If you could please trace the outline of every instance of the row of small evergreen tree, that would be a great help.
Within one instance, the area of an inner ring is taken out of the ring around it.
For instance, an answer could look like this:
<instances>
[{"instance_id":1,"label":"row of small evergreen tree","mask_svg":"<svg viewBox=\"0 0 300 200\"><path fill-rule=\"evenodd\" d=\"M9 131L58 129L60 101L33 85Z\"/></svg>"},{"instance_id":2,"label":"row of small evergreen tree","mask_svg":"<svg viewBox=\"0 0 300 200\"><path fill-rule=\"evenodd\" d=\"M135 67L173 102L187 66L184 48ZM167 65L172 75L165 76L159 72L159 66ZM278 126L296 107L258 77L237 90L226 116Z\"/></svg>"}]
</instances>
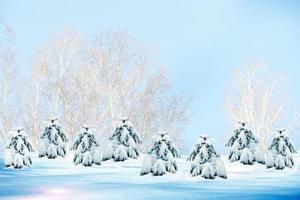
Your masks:
<instances>
[{"instance_id":1,"label":"row of small evergreen tree","mask_svg":"<svg viewBox=\"0 0 300 200\"><path fill-rule=\"evenodd\" d=\"M179 158L180 156L177 148L171 140L166 132L162 132L162 133L158 135L155 141L153 146L148 153L143 162L141 171L141 175L143 175L151 173L155 176L160 176L168 172L174 173L178 170L177 164L175 158ZM218 176L222 178L227 178L226 171L224 164L219 155L215 151L213 146L210 142L206 136L201 136L199 142L195 146L193 150L186 160L191 161L190 175L195 176L201 176L207 179L212 179Z\"/></svg>"},{"instance_id":2,"label":"row of small evergreen tree","mask_svg":"<svg viewBox=\"0 0 300 200\"><path fill-rule=\"evenodd\" d=\"M110 143L109 148L101 149L90 127L84 126L74 141L71 150L75 151L73 159L74 164L81 164L85 166L100 165L102 161L112 159L115 161L123 161L129 158L136 159L139 155L139 146L142 142L136 131L128 119L122 119L109 139ZM292 167L294 164L292 154L296 152L288 136L284 135L284 131L278 131L271 144L265 160L264 152L259 148L259 142L252 130L248 127L246 123L240 123L240 127L236 129L226 145L230 150L229 157L230 162L239 161L244 164L252 164L256 162L267 165L268 168L273 167L277 169L282 169L286 167ZM152 147L144 159L141 171L141 175L143 175L151 173L156 176L162 175L168 172L175 173L178 169L176 158L181 157L176 146L169 137L167 132L163 132L158 134ZM205 178L211 179L216 177L227 178L225 166L219 155L214 148L207 136L201 136L187 160L191 162L190 175L195 176L201 175ZM40 137L39 148L39 157L47 157L52 160L58 156L65 157L67 139L62 128L57 119L51 119ZM30 166L32 162L30 154L33 150L30 140L25 134L23 129L19 128L15 132L7 148L5 156L5 163L6 167L22 168L24 166Z\"/></svg>"},{"instance_id":3,"label":"row of small evergreen tree","mask_svg":"<svg viewBox=\"0 0 300 200\"><path fill-rule=\"evenodd\" d=\"M102 160L114 159L116 161L123 161L129 158L137 158L139 155L139 144L141 144L141 140L136 131L127 119L122 119L115 130L113 134L109 139L111 145L106 149L102 151L98 142L90 127L84 126L75 139L73 145L71 146L71 150L75 151L73 159L74 164L82 164L85 166L90 166L94 164L100 165ZM66 144L68 141L64 132L61 126L56 118L49 120L44 131L39 138L39 144L38 151L39 157L46 157L50 159L54 159L59 156L64 158L66 155ZM30 153L33 152L33 148L29 139L22 128L19 128L15 130L10 142L6 149L5 156L5 166L8 167L21 168L24 166L28 166L32 164Z\"/></svg>"},{"instance_id":4,"label":"row of small evergreen tree","mask_svg":"<svg viewBox=\"0 0 300 200\"><path fill-rule=\"evenodd\" d=\"M234 134L230 138L226 146L230 148L229 159L232 162L236 161L240 161L241 163L250 165L255 162L263 164L266 164L267 168L275 167L277 169L283 169L286 167L293 167L294 163L292 154L297 152L296 151L289 137L285 134L285 130L279 130L273 139L271 144L266 152L266 156L259 145L259 141L253 132L250 127L247 126L247 123L240 122L240 127L234 131Z\"/></svg>"}]
</instances>

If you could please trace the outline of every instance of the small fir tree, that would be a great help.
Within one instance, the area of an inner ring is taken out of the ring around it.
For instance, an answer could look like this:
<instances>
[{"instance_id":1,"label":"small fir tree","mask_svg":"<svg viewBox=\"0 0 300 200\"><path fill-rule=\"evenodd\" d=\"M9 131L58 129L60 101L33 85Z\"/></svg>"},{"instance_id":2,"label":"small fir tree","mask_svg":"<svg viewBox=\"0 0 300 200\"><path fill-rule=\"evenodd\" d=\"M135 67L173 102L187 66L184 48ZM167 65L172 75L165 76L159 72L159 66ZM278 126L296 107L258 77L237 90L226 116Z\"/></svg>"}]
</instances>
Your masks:
<instances>
[{"instance_id":1,"label":"small fir tree","mask_svg":"<svg viewBox=\"0 0 300 200\"><path fill-rule=\"evenodd\" d=\"M73 161L75 165L83 163L82 164L85 166L92 166L92 164L94 164L101 165L102 157L102 153L101 153L99 145L93 133L90 128L91 127L85 126L84 126L81 131L76 138L71 149L75 151Z\"/></svg>"},{"instance_id":2,"label":"small fir tree","mask_svg":"<svg viewBox=\"0 0 300 200\"><path fill-rule=\"evenodd\" d=\"M44 132L41 134L39 144L39 157L43 157L46 156L50 159L54 159L58 156L65 157L66 153L66 146L67 140L64 132L61 126L56 118L51 118L53 119L50 119L46 127Z\"/></svg>"},{"instance_id":3,"label":"small fir tree","mask_svg":"<svg viewBox=\"0 0 300 200\"><path fill-rule=\"evenodd\" d=\"M209 141L207 136L200 136L199 142L195 145L194 149L190 155L189 156L187 160L192 162L190 170L190 174L193 176L197 176L201 175L203 178L208 179L213 179L216 177L220 177L226 179L227 175L225 167L223 162L220 157L216 152L213 146L210 141Z\"/></svg>"},{"instance_id":4,"label":"small fir tree","mask_svg":"<svg viewBox=\"0 0 300 200\"><path fill-rule=\"evenodd\" d=\"M228 157L231 162L238 161L239 161L244 164L252 164L255 162L262 163L260 164L265 164L265 161L264 154L260 148L258 140L254 134L251 129L246 126L246 123L240 122L239 121L240 127L236 129L226 145L226 147L229 147L230 149L229 157Z\"/></svg>"},{"instance_id":5,"label":"small fir tree","mask_svg":"<svg viewBox=\"0 0 300 200\"><path fill-rule=\"evenodd\" d=\"M139 155L139 144L141 144L141 140L139 136L134 128L128 120L127 118L123 118L125 119L121 119L121 121L116 128L113 134L110 138L110 140L112 143L112 153L111 157L116 161L123 161L129 158L131 158L136 159ZM109 159L109 156L105 155L105 159Z\"/></svg>"},{"instance_id":6,"label":"small fir tree","mask_svg":"<svg viewBox=\"0 0 300 200\"><path fill-rule=\"evenodd\" d=\"M179 152L177 148L174 143L170 139L167 132L162 132L157 136L153 146L146 157L145 158L143 162L141 171L141 175L145 175L146 174L151 173L155 176L159 176L163 175L167 172L175 173L178 169L177 164L175 158L179 158L180 157Z\"/></svg>"},{"instance_id":7,"label":"small fir tree","mask_svg":"<svg viewBox=\"0 0 300 200\"><path fill-rule=\"evenodd\" d=\"M274 167L279 170L281 170L285 168L285 167L289 167L291 168L294 166L293 153L297 153L289 137L285 134L285 130L280 130L275 136L269 148L269 153L268 151L266 162L267 168L271 168Z\"/></svg>"},{"instance_id":8,"label":"small fir tree","mask_svg":"<svg viewBox=\"0 0 300 200\"><path fill-rule=\"evenodd\" d=\"M24 128L19 128L14 131L13 136L10 141L9 144L6 149L5 156L5 166L7 167L11 167L11 166L17 169L19 169L25 166L29 166L32 165L31 153L33 152L32 144L31 143L28 137L25 133L23 129Z\"/></svg>"}]
</instances>

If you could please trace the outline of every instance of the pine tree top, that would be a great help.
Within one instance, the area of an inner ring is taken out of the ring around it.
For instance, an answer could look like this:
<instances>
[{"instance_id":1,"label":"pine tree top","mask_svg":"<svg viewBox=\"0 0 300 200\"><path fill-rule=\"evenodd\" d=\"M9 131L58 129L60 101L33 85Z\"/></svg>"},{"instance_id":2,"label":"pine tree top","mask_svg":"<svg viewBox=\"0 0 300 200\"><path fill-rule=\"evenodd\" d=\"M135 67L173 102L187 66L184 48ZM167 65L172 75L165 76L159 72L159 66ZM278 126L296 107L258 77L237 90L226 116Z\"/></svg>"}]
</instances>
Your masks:
<instances>
[{"instance_id":1,"label":"pine tree top","mask_svg":"<svg viewBox=\"0 0 300 200\"><path fill-rule=\"evenodd\" d=\"M88 125L83 125L81 131L82 132L86 131L87 132L91 132L92 127Z\"/></svg>"},{"instance_id":2,"label":"pine tree top","mask_svg":"<svg viewBox=\"0 0 300 200\"><path fill-rule=\"evenodd\" d=\"M196 157L199 153L200 154L206 153L207 158L204 160L208 160L212 158L213 157L219 157L219 156L215 150L208 136L202 135L204 136L200 136L200 137L197 144L194 146L194 150L192 152L188 157L187 160L189 161L193 161ZM203 155L200 156L203 157Z\"/></svg>"},{"instance_id":3,"label":"pine tree top","mask_svg":"<svg viewBox=\"0 0 300 200\"><path fill-rule=\"evenodd\" d=\"M60 127L61 126L58 120L59 119L52 117L54 118L50 118L47 122L47 126L46 124L47 127L53 126Z\"/></svg>"},{"instance_id":4,"label":"pine tree top","mask_svg":"<svg viewBox=\"0 0 300 200\"><path fill-rule=\"evenodd\" d=\"M162 137L169 134L168 133L167 131L162 131L157 134L158 135Z\"/></svg>"},{"instance_id":5,"label":"pine tree top","mask_svg":"<svg viewBox=\"0 0 300 200\"><path fill-rule=\"evenodd\" d=\"M93 131L92 133L92 128L89 126L82 126L80 133L81 134L89 134L94 135Z\"/></svg>"},{"instance_id":6,"label":"pine tree top","mask_svg":"<svg viewBox=\"0 0 300 200\"><path fill-rule=\"evenodd\" d=\"M126 146L129 146L128 141L132 139L129 138L131 137L134 142L134 143L138 144L142 143L142 142L139 136L134 127L133 127L128 119L128 118L124 119L121 119L113 134L110 138L110 140L116 140L120 142L122 144Z\"/></svg>"},{"instance_id":7,"label":"pine tree top","mask_svg":"<svg viewBox=\"0 0 300 200\"><path fill-rule=\"evenodd\" d=\"M21 141L26 147L29 152L33 152L33 148L31 144L31 142L29 138L25 132L23 128L18 128L13 131L13 136L10 141L7 147L8 148L14 147L15 150L18 149L18 143ZM19 152L22 153L24 152Z\"/></svg>"},{"instance_id":8,"label":"pine tree top","mask_svg":"<svg viewBox=\"0 0 300 200\"><path fill-rule=\"evenodd\" d=\"M278 132L278 134L282 135L287 132L285 131L287 130L284 129L276 131Z\"/></svg>"},{"instance_id":9,"label":"pine tree top","mask_svg":"<svg viewBox=\"0 0 300 200\"><path fill-rule=\"evenodd\" d=\"M154 153L158 155L162 153L164 152L161 150L165 150L170 152L174 158L178 158L180 157L179 152L177 148L173 142L169 137L168 132L164 131L161 132L157 134L154 144L153 145L153 146L148 153L148 154L152 154ZM162 156L166 156L164 155L159 155Z\"/></svg>"},{"instance_id":10,"label":"pine tree top","mask_svg":"<svg viewBox=\"0 0 300 200\"><path fill-rule=\"evenodd\" d=\"M246 127L247 123L248 122L238 122L241 126L242 127Z\"/></svg>"},{"instance_id":11,"label":"pine tree top","mask_svg":"<svg viewBox=\"0 0 300 200\"><path fill-rule=\"evenodd\" d=\"M163 131L161 132L159 132L155 137L155 141L160 141L158 140L166 141L170 141L170 139L168 133L169 132Z\"/></svg>"},{"instance_id":12,"label":"pine tree top","mask_svg":"<svg viewBox=\"0 0 300 200\"><path fill-rule=\"evenodd\" d=\"M130 118L124 117L122 118L120 118L118 123L117 127L123 126L132 127L132 125L129 119Z\"/></svg>"},{"instance_id":13,"label":"pine tree top","mask_svg":"<svg viewBox=\"0 0 300 200\"><path fill-rule=\"evenodd\" d=\"M68 141L64 132L59 122L56 118L51 118L47 123L46 127L43 133L41 134L40 138L43 138L48 137L49 141L50 141L50 140L56 144L57 143L56 138L54 142L53 139L54 141L53 137L51 140L50 136L53 130L53 129L57 131L58 136L61 138L62 142L66 142Z\"/></svg>"},{"instance_id":14,"label":"pine tree top","mask_svg":"<svg viewBox=\"0 0 300 200\"><path fill-rule=\"evenodd\" d=\"M80 132L76 138L72 147L72 150L76 150L78 147L82 142L86 143L84 148L86 149L90 149L93 145L98 146L98 144L95 137L93 132L92 132L90 127L88 126L83 126Z\"/></svg>"},{"instance_id":15,"label":"pine tree top","mask_svg":"<svg viewBox=\"0 0 300 200\"><path fill-rule=\"evenodd\" d=\"M129 122L129 118L124 116L125 117L121 117L120 120L123 124L127 122Z\"/></svg>"},{"instance_id":16,"label":"pine tree top","mask_svg":"<svg viewBox=\"0 0 300 200\"><path fill-rule=\"evenodd\" d=\"M286 146L290 151L292 153L296 153L295 147L293 145L291 141L286 132L286 130L278 130L276 135L275 135L271 144L269 148L270 149L276 150L279 151L279 145L282 141L282 144Z\"/></svg>"},{"instance_id":17,"label":"pine tree top","mask_svg":"<svg viewBox=\"0 0 300 200\"><path fill-rule=\"evenodd\" d=\"M25 132L23 127L20 127L16 128L13 132L13 136L27 136L27 134Z\"/></svg>"},{"instance_id":18,"label":"pine tree top","mask_svg":"<svg viewBox=\"0 0 300 200\"><path fill-rule=\"evenodd\" d=\"M199 138L199 142L198 140L199 144L211 144L211 141L209 137L205 135L201 135Z\"/></svg>"},{"instance_id":19,"label":"pine tree top","mask_svg":"<svg viewBox=\"0 0 300 200\"><path fill-rule=\"evenodd\" d=\"M236 129L234 130L233 134L228 141L228 143L224 146L228 147L232 147L236 140L241 140L240 142L244 144L241 146L246 146L253 143L258 143L258 139L257 138L249 126L248 127L246 122L239 122L237 123L241 125ZM241 133L245 133L244 134L243 138L241 138ZM247 143L244 143L245 142Z\"/></svg>"}]
</instances>

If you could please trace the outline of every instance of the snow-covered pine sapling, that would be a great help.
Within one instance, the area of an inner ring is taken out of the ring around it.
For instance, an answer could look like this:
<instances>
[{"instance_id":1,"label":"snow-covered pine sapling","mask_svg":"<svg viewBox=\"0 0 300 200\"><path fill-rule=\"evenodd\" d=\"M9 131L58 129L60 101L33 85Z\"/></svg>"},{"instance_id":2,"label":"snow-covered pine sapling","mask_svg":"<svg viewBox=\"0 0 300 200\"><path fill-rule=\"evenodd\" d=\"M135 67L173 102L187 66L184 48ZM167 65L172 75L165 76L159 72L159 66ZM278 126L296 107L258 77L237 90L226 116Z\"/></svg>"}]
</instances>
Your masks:
<instances>
[{"instance_id":1,"label":"snow-covered pine sapling","mask_svg":"<svg viewBox=\"0 0 300 200\"><path fill-rule=\"evenodd\" d=\"M65 157L66 153L66 146L67 140L63 130L61 126L56 118L52 118L48 122L44 132L41 134L39 142L39 157L43 157L46 156L50 159L54 159L58 156Z\"/></svg>"},{"instance_id":2,"label":"snow-covered pine sapling","mask_svg":"<svg viewBox=\"0 0 300 200\"><path fill-rule=\"evenodd\" d=\"M200 136L199 142L195 145L194 149L190 155L189 156L187 160L192 162L190 170L190 174L193 176L197 176L201 175L203 178L208 179L213 179L216 177L220 177L226 179L227 179L227 175L226 171L225 166L219 155L216 152L213 146L209 140L207 136Z\"/></svg>"},{"instance_id":3,"label":"snow-covered pine sapling","mask_svg":"<svg viewBox=\"0 0 300 200\"><path fill-rule=\"evenodd\" d=\"M139 136L134 128L128 120L127 118L123 118L116 128L113 134L110 138L110 140L112 143L112 159L113 157L115 161L123 161L127 159L128 158L132 158L136 159L139 155L139 145L141 142L141 140Z\"/></svg>"},{"instance_id":4,"label":"snow-covered pine sapling","mask_svg":"<svg viewBox=\"0 0 300 200\"><path fill-rule=\"evenodd\" d=\"M10 141L6 149L5 156L5 167L9 167L13 166L14 168L19 169L25 166L29 166L32 165L31 152L33 152L32 144L31 143L28 137L25 133L23 129L24 128L19 128L14 131L13 136Z\"/></svg>"},{"instance_id":5,"label":"snow-covered pine sapling","mask_svg":"<svg viewBox=\"0 0 300 200\"><path fill-rule=\"evenodd\" d=\"M266 162L267 168L270 168L275 167L275 168L280 170L286 168L284 167L288 167L292 168L294 166L293 153L297 153L289 137L285 134L285 130L280 130L275 136L269 148L269 153L268 151Z\"/></svg>"},{"instance_id":6,"label":"snow-covered pine sapling","mask_svg":"<svg viewBox=\"0 0 300 200\"><path fill-rule=\"evenodd\" d=\"M259 145L259 141L258 140L254 134L251 129L246 126L247 123L241 122L239 122L240 126L239 128L235 130L233 135L230 138L226 146L230 148L229 159L232 162L239 161L244 164L250 164L250 165L256 162L263 164L265 164L265 161L264 154Z\"/></svg>"},{"instance_id":7,"label":"snow-covered pine sapling","mask_svg":"<svg viewBox=\"0 0 300 200\"><path fill-rule=\"evenodd\" d=\"M146 157L145 158L143 162L141 171L141 175L143 175L151 173L155 176L160 176L166 173L167 172L175 173L177 170L177 164L175 158L179 158L180 157L178 149L169 137L167 132L162 132L157 136L153 146Z\"/></svg>"},{"instance_id":8,"label":"snow-covered pine sapling","mask_svg":"<svg viewBox=\"0 0 300 200\"><path fill-rule=\"evenodd\" d=\"M76 138L71 149L75 151L73 161L75 165L83 163L82 164L82 165L87 166L92 166L92 164L94 164L101 165L102 157L102 153L101 153L99 145L90 127L86 126L84 126Z\"/></svg>"}]
</instances>

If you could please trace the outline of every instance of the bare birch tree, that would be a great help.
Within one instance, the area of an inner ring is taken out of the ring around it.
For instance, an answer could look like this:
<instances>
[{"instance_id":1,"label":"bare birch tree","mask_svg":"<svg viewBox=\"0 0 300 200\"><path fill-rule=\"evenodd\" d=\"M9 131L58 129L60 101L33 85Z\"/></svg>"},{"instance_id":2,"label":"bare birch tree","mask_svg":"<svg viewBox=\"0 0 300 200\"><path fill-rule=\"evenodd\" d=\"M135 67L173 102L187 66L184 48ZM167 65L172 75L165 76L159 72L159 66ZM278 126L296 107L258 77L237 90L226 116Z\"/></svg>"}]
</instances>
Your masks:
<instances>
[{"instance_id":1,"label":"bare birch tree","mask_svg":"<svg viewBox=\"0 0 300 200\"><path fill-rule=\"evenodd\" d=\"M50 41L48 45L48 54L49 72L49 76L48 76L52 93L50 96L52 104L52 115L58 115L60 109L60 98L63 94L62 95L62 90L69 77L70 68L74 68L76 61L76 57L80 49L81 42L81 38L80 34L76 31L70 28L66 28L62 33L58 33L54 34Z\"/></svg>"},{"instance_id":2,"label":"bare birch tree","mask_svg":"<svg viewBox=\"0 0 300 200\"><path fill-rule=\"evenodd\" d=\"M68 102L62 101L69 98L70 94L65 92L69 89L73 76L72 69L74 60L76 60L77 55L76 55L80 48L80 39L79 34L71 29L66 28L62 33L54 34L48 42L38 49L33 57L33 61L30 67L30 78L25 81L27 86L22 88L24 92L23 101L23 105L21 105L25 111L24 122L29 134L32 138L33 145L37 148L38 138L43 129L45 121L54 116L60 117L64 124L70 125L70 122L66 123L65 122L71 114L72 110L68 109ZM69 126L66 126L67 132L70 132Z\"/></svg>"},{"instance_id":3,"label":"bare birch tree","mask_svg":"<svg viewBox=\"0 0 300 200\"><path fill-rule=\"evenodd\" d=\"M41 48L36 51L31 67L31 76L26 85L21 85L24 96L20 105L25 112L23 121L32 137L33 145L37 145L39 135L43 130L43 122L55 114L60 120L71 141L82 125L87 124L92 125L101 138L110 136L113 132L116 124L120 117L127 116L132 121L142 137L144 142L143 149L151 144L153 135L162 130L168 130L173 136L178 144L182 144L181 136L185 124L188 119L189 100L180 95L171 95L170 72L156 62L150 50L136 41L125 32L113 32L101 33L92 40L84 39L80 33L71 29L67 29L61 33L56 34Z\"/></svg>"},{"instance_id":4,"label":"bare birch tree","mask_svg":"<svg viewBox=\"0 0 300 200\"><path fill-rule=\"evenodd\" d=\"M243 70L239 70L235 75L236 77L233 88L229 94L227 104L228 111L234 123L241 121L248 122L258 137L263 148L267 148L269 138L276 127L282 118L286 108L287 96L286 84L285 80L282 76L268 68L264 65L260 63L255 63L250 65Z\"/></svg>"},{"instance_id":5,"label":"bare birch tree","mask_svg":"<svg viewBox=\"0 0 300 200\"><path fill-rule=\"evenodd\" d=\"M6 20L3 16L0 16L0 42L3 46L3 43L10 41L11 41L12 38L14 38L14 32L13 30L9 25Z\"/></svg>"},{"instance_id":6,"label":"bare birch tree","mask_svg":"<svg viewBox=\"0 0 300 200\"><path fill-rule=\"evenodd\" d=\"M26 88L22 90L26 91L23 97L23 102L27 102L23 106L25 111L24 122L28 132L32 139L33 145L36 146L38 142L39 136L43 128L44 121L49 117L46 113L50 111L47 109L49 100L46 90L49 85L47 81L47 76L49 76L49 69L48 62L47 51L46 47L41 47L36 51L36 55L32 64L30 74L30 79L26 81Z\"/></svg>"},{"instance_id":7,"label":"bare birch tree","mask_svg":"<svg viewBox=\"0 0 300 200\"><path fill-rule=\"evenodd\" d=\"M1 141L4 146L8 137L8 132L12 127L12 122L14 121L15 113L14 105L15 97L13 93L13 88L15 84L16 77L15 58L15 52L10 46L9 41L12 40L13 32L3 17L0 17L0 131Z\"/></svg>"},{"instance_id":8,"label":"bare birch tree","mask_svg":"<svg viewBox=\"0 0 300 200\"><path fill-rule=\"evenodd\" d=\"M6 139L8 138L8 132L12 127L12 123L15 110L13 108L13 98L12 91L14 83L15 76L15 72L16 70L14 66L15 59L14 55L14 51L9 49L6 49L4 53L3 51L0 58L0 134L1 132L3 138Z\"/></svg>"},{"instance_id":9,"label":"bare birch tree","mask_svg":"<svg viewBox=\"0 0 300 200\"><path fill-rule=\"evenodd\" d=\"M114 127L114 122L124 115L130 118L143 138L145 149L151 143L152 137L160 130L169 130L171 134L179 136L182 132L182 128L187 120L189 101L179 96L172 97L169 93L170 88L169 75L168 71L155 62L151 53L145 46L141 45L131 38L127 33L121 32L113 33L102 33L97 36L89 49L90 65L94 68L98 78L102 103L107 105L101 112L102 119L98 119L100 124L105 124L105 133L111 133ZM180 137L175 137L177 143L182 144Z\"/></svg>"}]
</instances>

